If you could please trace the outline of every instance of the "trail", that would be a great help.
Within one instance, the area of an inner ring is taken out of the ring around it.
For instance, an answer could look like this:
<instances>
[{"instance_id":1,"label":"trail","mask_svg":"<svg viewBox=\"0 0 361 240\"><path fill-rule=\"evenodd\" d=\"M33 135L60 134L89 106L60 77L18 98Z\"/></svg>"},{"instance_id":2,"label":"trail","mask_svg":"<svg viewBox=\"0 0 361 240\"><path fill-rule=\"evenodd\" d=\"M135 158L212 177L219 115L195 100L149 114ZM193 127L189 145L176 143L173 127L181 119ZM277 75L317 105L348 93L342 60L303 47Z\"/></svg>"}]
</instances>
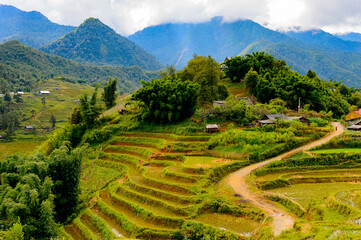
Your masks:
<instances>
[{"instance_id":1,"label":"trail","mask_svg":"<svg viewBox=\"0 0 361 240\"><path fill-rule=\"evenodd\" d=\"M312 148L323 144L327 142L332 138L337 136L343 133L344 129L342 125L338 122L333 122L332 124L334 128L337 127L337 132L336 130L329 134L325 137L321 139L285 153L276 157L251 165L229 175L223 181L234 189L235 193L239 194L242 198L242 199L267 212L270 215L268 216L273 218L273 227L274 235L278 235L284 230L292 228L295 220L290 214L278 208L269 200L264 197L260 194L250 190L249 186L246 182L247 177L249 176L251 172L258 168L262 167L271 162L278 161L302 151L308 150Z\"/></svg>"}]
</instances>

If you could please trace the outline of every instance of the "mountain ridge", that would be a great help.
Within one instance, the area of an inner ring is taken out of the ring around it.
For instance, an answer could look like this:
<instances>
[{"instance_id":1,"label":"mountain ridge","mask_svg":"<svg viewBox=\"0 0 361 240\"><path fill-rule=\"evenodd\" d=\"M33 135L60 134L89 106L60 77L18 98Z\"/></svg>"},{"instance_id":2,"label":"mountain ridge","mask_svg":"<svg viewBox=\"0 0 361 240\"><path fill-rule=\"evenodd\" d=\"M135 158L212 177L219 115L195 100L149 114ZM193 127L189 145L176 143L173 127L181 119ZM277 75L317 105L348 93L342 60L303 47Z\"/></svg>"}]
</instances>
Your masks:
<instances>
[{"instance_id":1,"label":"mountain ridge","mask_svg":"<svg viewBox=\"0 0 361 240\"><path fill-rule=\"evenodd\" d=\"M88 65L106 65L130 67L131 66L137 65L146 70L157 70L162 67L155 57L150 54L145 50L130 40L118 34L112 29L103 23L99 19L93 18L88 18L78 27L57 40L39 49L45 52L53 54Z\"/></svg>"}]
</instances>

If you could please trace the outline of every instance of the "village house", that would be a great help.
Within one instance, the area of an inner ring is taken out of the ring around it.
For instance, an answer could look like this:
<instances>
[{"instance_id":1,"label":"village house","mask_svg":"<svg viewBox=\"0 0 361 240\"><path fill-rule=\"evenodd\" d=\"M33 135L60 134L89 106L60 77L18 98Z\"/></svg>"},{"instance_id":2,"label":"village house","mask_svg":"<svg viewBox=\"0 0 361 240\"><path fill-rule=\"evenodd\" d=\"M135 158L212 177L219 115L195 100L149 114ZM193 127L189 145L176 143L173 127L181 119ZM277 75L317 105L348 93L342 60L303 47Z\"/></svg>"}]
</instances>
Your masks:
<instances>
[{"instance_id":1,"label":"village house","mask_svg":"<svg viewBox=\"0 0 361 240\"><path fill-rule=\"evenodd\" d=\"M220 130L220 126L217 124L207 124L205 127L205 131L208 133L212 133L219 132Z\"/></svg>"},{"instance_id":2,"label":"village house","mask_svg":"<svg viewBox=\"0 0 361 240\"><path fill-rule=\"evenodd\" d=\"M358 121L353 121L353 124L352 125L347 127L347 130L357 131L361 131L361 120L356 120Z\"/></svg>"},{"instance_id":3,"label":"village house","mask_svg":"<svg viewBox=\"0 0 361 240\"><path fill-rule=\"evenodd\" d=\"M267 114L266 116L265 114L261 120L258 120L258 125L262 126L263 125L275 124L276 123L281 120L286 121L298 120L303 123L308 125L309 123L310 125L310 120L301 116L287 116L283 114Z\"/></svg>"},{"instance_id":4,"label":"village house","mask_svg":"<svg viewBox=\"0 0 361 240\"><path fill-rule=\"evenodd\" d=\"M50 93L50 91L39 91L39 94L44 95L49 95Z\"/></svg>"},{"instance_id":5,"label":"village house","mask_svg":"<svg viewBox=\"0 0 361 240\"><path fill-rule=\"evenodd\" d=\"M24 92L22 91L18 91L17 94L22 95L24 95Z\"/></svg>"},{"instance_id":6,"label":"village house","mask_svg":"<svg viewBox=\"0 0 361 240\"><path fill-rule=\"evenodd\" d=\"M213 104L214 108L215 106L224 107L226 102L226 101L214 101Z\"/></svg>"},{"instance_id":7,"label":"village house","mask_svg":"<svg viewBox=\"0 0 361 240\"><path fill-rule=\"evenodd\" d=\"M361 120L361 109L359 109L359 110L351 112L350 113L346 115L346 119L347 125L348 126L354 125Z\"/></svg>"},{"instance_id":8,"label":"village house","mask_svg":"<svg viewBox=\"0 0 361 240\"><path fill-rule=\"evenodd\" d=\"M26 125L25 128L26 131L32 131L36 129L34 127L30 125Z\"/></svg>"}]
</instances>

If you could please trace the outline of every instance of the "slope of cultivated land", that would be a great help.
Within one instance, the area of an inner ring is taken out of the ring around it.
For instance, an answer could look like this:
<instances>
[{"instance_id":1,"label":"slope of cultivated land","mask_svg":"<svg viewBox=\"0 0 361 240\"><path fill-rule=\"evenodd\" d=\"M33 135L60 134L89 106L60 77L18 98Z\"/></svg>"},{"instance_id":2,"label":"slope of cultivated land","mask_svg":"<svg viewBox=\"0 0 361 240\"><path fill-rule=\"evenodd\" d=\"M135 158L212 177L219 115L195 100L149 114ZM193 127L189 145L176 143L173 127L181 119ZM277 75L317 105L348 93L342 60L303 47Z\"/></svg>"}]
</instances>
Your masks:
<instances>
[{"instance_id":1,"label":"slope of cultivated land","mask_svg":"<svg viewBox=\"0 0 361 240\"><path fill-rule=\"evenodd\" d=\"M360 144L359 139L360 133L346 132L342 134L338 131L339 135L333 140L322 145L311 151L304 153L300 153L282 160L270 163L253 171L250 176L251 184L264 191L259 193L263 195L259 199L267 199L274 202L265 201L265 203L281 209L298 220L295 227L288 233L283 233L279 239L302 239L312 234L317 239L359 239L360 235L361 203L360 199L361 188L360 184L361 178L361 157L357 150Z\"/></svg>"},{"instance_id":2,"label":"slope of cultivated land","mask_svg":"<svg viewBox=\"0 0 361 240\"><path fill-rule=\"evenodd\" d=\"M213 188L215 181L228 172L249 164L248 160L232 160L209 156L204 156L209 135L203 134L189 136L166 133L138 132L125 132L113 137L102 149L100 157L92 160L93 167L87 171L87 175L92 175L99 169L101 178L108 181L106 187L99 191L90 202L90 206L70 225L65 228L66 233L74 239L114 239L118 237L126 237L148 239L170 239L180 234L185 224L191 225L201 224L207 226L217 232L224 232L231 239L241 238L256 229L264 218L263 213L245 204L237 205L218 197ZM111 169L118 168L118 175Z\"/></svg>"},{"instance_id":3,"label":"slope of cultivated land","mask_svg":"<svg viewBox=\"0 0 361 240\"><path fill-rule=\"evenodd\" d=\"M248 201L260 208L266 211L273 219L273 231L275 235L279 235L283 231L292 228L296 219L291 215L285 211L276 206L269 201L267 201L267 198L251 190L249 186L246 181L247 177L254 171L271 163L279 161L285 158L293 155L299 152L310 149L316 146L323 144L327 142L332 138L343 133L343 126L339 123L333 123L333 125L338 127L339 130L334 132L323 138L319 140L304 146L298 148L274 158L258 163L252 165L242 169L232 174L224 180L234 189L235 193L241 195L243 200ZM281 180L279 181L275 181L274 185L278 185L280 184L287 185Z\"/></svg>"}]
</instances>

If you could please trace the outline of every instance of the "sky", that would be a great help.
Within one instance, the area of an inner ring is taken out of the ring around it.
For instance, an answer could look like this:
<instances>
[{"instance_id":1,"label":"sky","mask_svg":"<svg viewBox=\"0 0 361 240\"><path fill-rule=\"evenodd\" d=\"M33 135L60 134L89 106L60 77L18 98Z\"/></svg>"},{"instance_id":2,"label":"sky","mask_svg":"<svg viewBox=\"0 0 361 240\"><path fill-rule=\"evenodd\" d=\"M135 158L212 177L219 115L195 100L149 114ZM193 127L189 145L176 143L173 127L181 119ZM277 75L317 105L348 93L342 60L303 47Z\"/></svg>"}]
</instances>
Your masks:
<instances>
[{"instance_id":1,"label":"sky","mask_svg":"<svg viewBox=\"0 0 361 240\"><path fill-rule=\"evenodd\" d=\"M223 16L224 21L230 22L241 19L250 19L271 29L284 31L295 29L301 29L306 30L318 28L331 33L361 32L361 0L355 0L100 0L0 0L1 4L11 5L25 11L39 11L54 22L65 25L77 26L90 17L98 18L122 35L129 35L148 26L171 22L191 22L195 23L207 21L216 16Z\"/></svg>"}]
</instances>

